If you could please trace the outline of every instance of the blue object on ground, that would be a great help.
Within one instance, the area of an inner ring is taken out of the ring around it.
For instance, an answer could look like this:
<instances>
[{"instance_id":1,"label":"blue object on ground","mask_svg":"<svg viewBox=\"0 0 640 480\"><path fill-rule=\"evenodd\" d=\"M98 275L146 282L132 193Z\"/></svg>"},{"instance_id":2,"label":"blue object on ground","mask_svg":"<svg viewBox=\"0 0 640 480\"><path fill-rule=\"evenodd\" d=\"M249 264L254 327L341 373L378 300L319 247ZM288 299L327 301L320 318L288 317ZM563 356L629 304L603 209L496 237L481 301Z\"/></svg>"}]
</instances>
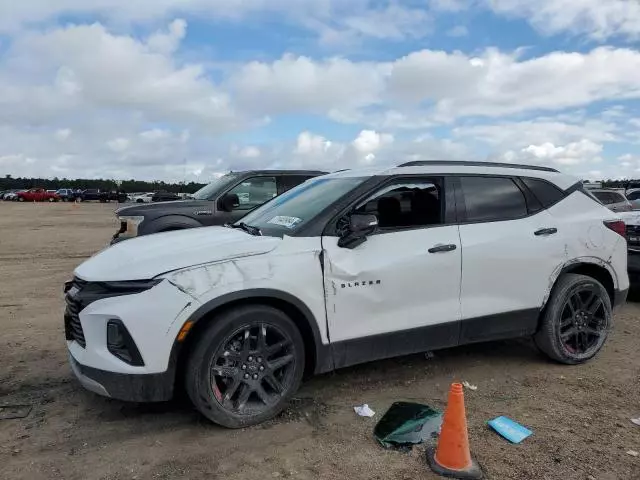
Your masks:
<instances>
[{"instance_id":1,"label":"blue object on ground","mask_svg":"<svg viewBox=\"0 0 640 480\"><path fill-rule=\"evenodd\" d=\"M500 416L488 422L489 426L495 430L499 434L511 442L516 444L521 442L533 433L532 431L505 416Z\"/></svg>"}]
</instances>

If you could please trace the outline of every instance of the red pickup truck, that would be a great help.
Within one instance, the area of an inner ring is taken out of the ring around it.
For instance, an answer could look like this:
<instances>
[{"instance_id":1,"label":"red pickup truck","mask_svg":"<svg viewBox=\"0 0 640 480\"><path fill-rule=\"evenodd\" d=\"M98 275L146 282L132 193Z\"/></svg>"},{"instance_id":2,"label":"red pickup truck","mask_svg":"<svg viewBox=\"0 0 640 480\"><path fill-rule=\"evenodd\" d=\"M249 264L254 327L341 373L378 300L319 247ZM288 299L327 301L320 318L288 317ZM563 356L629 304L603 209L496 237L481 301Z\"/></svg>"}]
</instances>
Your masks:
<instances>
[{"instance_id":1,"label":"red pickup truck","mask_svg":"<svg viewBox=\"0 0 640 480\"><path fill-rule=\"evenodd\" d=\"M28 201L32 202L37 201L43 201L56 202L60 200L60 196L53 192L48 192L44 189L40 188L35 188L22 192L17 193L16 200L21 202Z\"/></svg>"}]
</instances>

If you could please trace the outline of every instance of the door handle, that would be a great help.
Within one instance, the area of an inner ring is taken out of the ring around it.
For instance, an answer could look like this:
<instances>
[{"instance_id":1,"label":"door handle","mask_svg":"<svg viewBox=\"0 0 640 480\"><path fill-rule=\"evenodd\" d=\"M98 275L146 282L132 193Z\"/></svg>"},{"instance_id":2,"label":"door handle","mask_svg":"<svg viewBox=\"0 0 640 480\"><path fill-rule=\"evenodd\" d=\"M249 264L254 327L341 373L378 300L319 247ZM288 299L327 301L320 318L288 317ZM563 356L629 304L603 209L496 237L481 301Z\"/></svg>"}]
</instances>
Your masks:
<instances>
[{"instance_id":1,"label":"door handle","mask_svg":"<svg viewBox=\"0 0 640 480\"><path fill-rule=\"evenodd\" d=\"M557 233L557 228L542 228L534 232L534 235L539 236L544 236L551 235Z\"/></svg>"},{"instance_id":2,"label":"door handle","mask_svg":"<svg viewBox=\"0 0 640 480\"><path fill-rule=\"evenodd\" d=\"M430 253L449 252L454 250L458 247L454 244L448 244L444 245L440 244L428 249L429 254Z\"/></svg>"}]
</instances>

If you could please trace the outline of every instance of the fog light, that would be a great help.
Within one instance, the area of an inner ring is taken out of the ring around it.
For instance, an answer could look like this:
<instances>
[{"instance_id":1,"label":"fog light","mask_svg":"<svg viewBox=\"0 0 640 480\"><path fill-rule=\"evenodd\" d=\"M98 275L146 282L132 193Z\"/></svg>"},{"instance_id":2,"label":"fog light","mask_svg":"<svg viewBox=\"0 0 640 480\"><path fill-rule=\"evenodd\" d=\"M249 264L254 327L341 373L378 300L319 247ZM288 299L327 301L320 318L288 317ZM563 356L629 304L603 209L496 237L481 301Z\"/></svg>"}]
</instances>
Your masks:
<instances>
[{"instance_id":1,"label":"fog light","mask_svg":"<svg viewBox=\"0 0 640 480\"><path fill-rule=\"evenodd\" d=\"M109 352L126 363L135 366L143 366L144 362L137 347L130 334L124 325L120 320L113 319L108 321L107 326L107 348Z\"/></svg>"}]
</instances>

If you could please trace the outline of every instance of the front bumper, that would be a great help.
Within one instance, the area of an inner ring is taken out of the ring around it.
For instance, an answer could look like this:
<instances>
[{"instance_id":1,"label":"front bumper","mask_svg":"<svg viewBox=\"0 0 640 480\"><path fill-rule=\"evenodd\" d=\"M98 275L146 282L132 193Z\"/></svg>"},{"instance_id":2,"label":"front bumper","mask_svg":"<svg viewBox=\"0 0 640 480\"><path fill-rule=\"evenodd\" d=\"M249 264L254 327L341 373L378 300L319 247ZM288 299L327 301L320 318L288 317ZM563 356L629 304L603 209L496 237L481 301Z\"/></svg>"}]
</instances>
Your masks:
<instances>
[{"instance_id":1,"label":"front bumper","mask_svg":"<svg viewBox=\"0 0 640 480\"><path fill-rule=\"evenodd\" d=\"M162 373L150 374L126 374L107 371L94 368L80 364L69 352L69 361L73 372L80 382L86 389L103 396L126 401L139 402L155 402L171 400L173 394L175 372L171 370Z\"/></svg>"},{"instance_id":2,"label":"front bumper","mask_svg":"<svg viewBox=\"0 0 640 480\"><path fill-rule=\"evenodd\" d=\"M101 395L122 400L143 402L162 401L170 399L173 393L176 364L176 338L186 319L200 304L166 280L139 293L103 297L92 301L92 295L104 295L92 284L76 278L66 294L65 329L71 369L85 388ZM122 328L120 343L124 343L126 347L123 351L132 357L128 359L110 341L109 325L120 324ZM132 361L137 356L140 361Z\"/></svg>"}]
</instances>

